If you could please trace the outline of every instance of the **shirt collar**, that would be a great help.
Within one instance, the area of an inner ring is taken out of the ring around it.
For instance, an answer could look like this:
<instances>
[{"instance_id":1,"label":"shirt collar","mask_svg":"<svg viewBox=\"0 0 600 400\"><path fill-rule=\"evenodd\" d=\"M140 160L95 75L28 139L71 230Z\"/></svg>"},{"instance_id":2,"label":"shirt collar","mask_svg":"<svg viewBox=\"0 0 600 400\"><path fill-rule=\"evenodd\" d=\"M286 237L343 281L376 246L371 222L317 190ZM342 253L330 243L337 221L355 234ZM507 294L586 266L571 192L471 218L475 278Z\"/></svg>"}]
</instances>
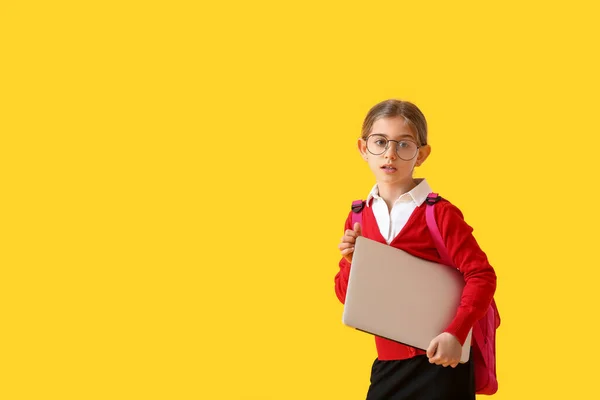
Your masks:
<instances>
[{"instance_id":1,"label":"shirt collar","mask_svg":"<svg viewBox=\"0 0 600 400\"><path fill-rule=\"evenodd\" d=\"M432 192L431 188L425 179L420 178L414 180L417 182L417 186L410 191L401 195L394 201L397 201L408 197L415 203L417 207L421 205L426 200L428 195ZM368 207L372 199L381 199L380 195L379 197L378 187L376 183L368 195L366 203Z\"/></svg>"}]
</instances>

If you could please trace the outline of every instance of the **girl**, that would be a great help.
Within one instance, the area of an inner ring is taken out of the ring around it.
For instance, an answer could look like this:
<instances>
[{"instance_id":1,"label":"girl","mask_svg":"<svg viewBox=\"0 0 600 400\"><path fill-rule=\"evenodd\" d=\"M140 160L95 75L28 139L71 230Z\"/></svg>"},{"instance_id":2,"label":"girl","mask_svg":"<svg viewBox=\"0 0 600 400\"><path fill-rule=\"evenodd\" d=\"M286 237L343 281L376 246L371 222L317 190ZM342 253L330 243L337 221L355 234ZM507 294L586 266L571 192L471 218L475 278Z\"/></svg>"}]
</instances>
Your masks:
<instances>
[{"instance_id":1,"label":"girl","mask_svg":"<svg viewBox=\"0 0 600 400\"><path fill-rule=\"evenodd\" d=\"M342 257L335 280L335 291L340 301L344 304L356 236L360 235L401 249L415 256L442 263L426 224L424 202L432 190L426 180L413 178L414 168L423 164L431 152L431 148L427 143L427 122L421 111L413 103L392 99L377 104L368 112L362 127L362 136L358 141L359 152L374 174L376 183L369 194L362 212L362 227L357 222L353 227L351 210L345 224L345 232L339 247ZM475 400L475 391L472 361L459 365L462 346L473 324L485 314L492 300L496 287L496 274L472 234L472 228L465 222L459 209L446 200L440 200L435 207L435 217L450 256L464 276L465 284L460 304L454 319L444 332L432 340L427 352L376 336L375 340L377 355L372 367L367 400L424 399Z\"/></svg>"}]
</instances>

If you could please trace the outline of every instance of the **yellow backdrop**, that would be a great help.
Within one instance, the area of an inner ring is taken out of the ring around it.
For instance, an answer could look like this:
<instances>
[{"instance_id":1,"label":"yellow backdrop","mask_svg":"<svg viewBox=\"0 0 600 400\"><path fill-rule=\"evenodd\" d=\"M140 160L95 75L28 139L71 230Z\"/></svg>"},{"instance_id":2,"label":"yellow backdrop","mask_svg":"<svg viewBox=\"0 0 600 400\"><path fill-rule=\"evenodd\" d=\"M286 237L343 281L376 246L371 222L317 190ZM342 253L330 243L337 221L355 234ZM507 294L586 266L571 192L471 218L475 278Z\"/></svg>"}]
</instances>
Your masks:
<instances>
[{"instance_id":1,"label":"yellow backdrop","mask_svg":"<svg viewBox=\"0 0 600 400\"><path fill-rule=\"evenodd\" d=\"M598 11L590 2L373 2L355 6L345 2L111 2L5 2L0 7L2 214L0 399L303 399L364 399L375 351L372 338L343 326L333 281L339 257L337 247L351 200L366 196L374 181L355 149L362 119L373 103L392 97L414 101L428 117L432 155L416 176L427 178L434 189L460 207L499 276L496 299L503 319L497 338L499 389L495 399L596 398L597 360L596 337L598 258L596 205L598 124Z\"/></svg>"}]
</instances>

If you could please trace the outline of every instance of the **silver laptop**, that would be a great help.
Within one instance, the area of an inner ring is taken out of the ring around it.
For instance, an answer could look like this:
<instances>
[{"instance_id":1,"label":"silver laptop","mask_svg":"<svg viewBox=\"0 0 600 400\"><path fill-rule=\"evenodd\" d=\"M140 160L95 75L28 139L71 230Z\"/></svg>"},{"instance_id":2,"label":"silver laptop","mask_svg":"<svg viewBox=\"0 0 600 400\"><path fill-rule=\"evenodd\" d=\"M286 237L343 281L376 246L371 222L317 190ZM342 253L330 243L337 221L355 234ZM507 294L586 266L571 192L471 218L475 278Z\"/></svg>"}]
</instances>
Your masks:
<instances>
[{"instance_id":1,"label":"silver laptop","mask_svg":"<svg viewBox=\"0 0 600 400\"><path fill-rule=\"evenodd\" d=\"M458 308L465 283L462 274L454 268L415 257L399 249L360 236L356 241L342 320L344 324L353 328L424 350L428 348L430 341L445 330L454 318ZM461 362L468 362L471 343L472 332L469 333L462 350Z\"/></svg>"}]
</instances>

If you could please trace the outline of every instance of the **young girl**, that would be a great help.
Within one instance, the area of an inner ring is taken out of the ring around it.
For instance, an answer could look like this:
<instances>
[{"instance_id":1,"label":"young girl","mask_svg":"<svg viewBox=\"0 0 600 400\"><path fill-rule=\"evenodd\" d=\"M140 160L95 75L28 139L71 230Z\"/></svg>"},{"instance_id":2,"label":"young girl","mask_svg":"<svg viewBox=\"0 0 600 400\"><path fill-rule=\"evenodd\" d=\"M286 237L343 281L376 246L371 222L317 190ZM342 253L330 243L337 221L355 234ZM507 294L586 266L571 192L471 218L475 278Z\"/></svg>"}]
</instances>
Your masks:
<instances>
[{"instance_id":1,"label":"young girl","mask_svg":"<svg viewBox=\"0 0 600 400\"><path fill-rule=\"evenodd\" d=\"M358 141L359 152L374 174L377 182L369 194L362 212L362 227L357 222L353 227L351 210L345 224L345 232L339 247L342 257L335 280L335 291L340 301L344 304L356 236L360 235L396 247L421 258L436 262L442 261L427 227L425 216L426 198L432 191L426 180L413 178L414 168L423 164L431 152L431 148L427 143L427 122L421 111L413 103L397 100L387 100L375 105L368 113L362 126L362 136ZM372 367L367 400L424 399L475 400L475 391L472 361L459 364L462 346L473 324L485 314L492 300L496 287L496 274L472 234L472 228L465 222L459 209L446 200L440 200L435 207L435 218L450 256L465 278L465 286L455 318L443 333L432 340L427 352L376 336L375 340L377 356Z\"/></svg>"}]
</instances>

